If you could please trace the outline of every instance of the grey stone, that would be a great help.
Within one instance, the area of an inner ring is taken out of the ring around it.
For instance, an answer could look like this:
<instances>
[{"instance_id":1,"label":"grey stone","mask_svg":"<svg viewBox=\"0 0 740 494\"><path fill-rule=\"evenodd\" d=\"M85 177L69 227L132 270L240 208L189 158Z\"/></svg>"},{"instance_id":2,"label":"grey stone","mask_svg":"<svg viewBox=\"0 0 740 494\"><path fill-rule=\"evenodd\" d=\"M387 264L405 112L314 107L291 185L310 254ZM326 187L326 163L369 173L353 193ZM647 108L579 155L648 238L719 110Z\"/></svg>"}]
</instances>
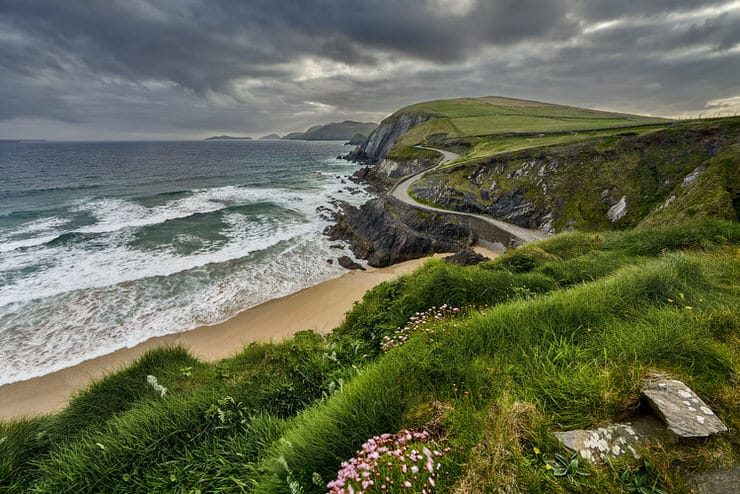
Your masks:
<instances>
[{"instance_id":1,"label":"grey stone","mask_svg":"<svg viewBox=\"0 0 740 494\"><path fill-rule=\"evenodd\" d=\"M636 459L640 458L636 448L639 442L645 438L630 424L616 424L606 427L587 430L576 430L554 433L558 440L568 449L578 453L580 457L592 463L603 463L608 457L617 457L628 454Z\"/></svg>"},{"instance_id":2,"label":"grey stone","mask_svg":"<svg viewBox=\"0 0 740 494\"><path fill-rule=\"evenodd\" d=\"M682 187L686 187L694 183L697 179L700 176L706 171L707 167L704 163L695 169L684 178L682 182Z\"/></svg>"},{"instance_id":3,"label":"grey stone","mask_svg":"<svg viewBox=\"0 0 740 494\"><path fill-rule=\"evenodd\" d=\"M608 210L607 215L611 222L615 222L619 220L625 216L627 212L627 205L626 196L622 196L622 198Z\"/></svg>"},{"instance_id":4,"label":"grey stone","mask_svg":"<svg viewBox=\"0 0 740 494\"><path fill-rule=\"evenodd\" d=\"M657 378L646 381L641 393L655 412L666 424L670 432L681 438L700 438L727 431L727 428L720 418L687 386L682 381L662 378Z\"/></svg>"},{"instance_id":5,"label":"grey stone","mask_svg":"<svg viewBox=\"0 0 740 494\"><path fill-rule=\"evenodd\" d=\"M724 469L701 473L694 476L690 481L691 489L694 494L737 494L740 490L740 467L736 466L729 469Z\"/></svg>"}]
</instances>

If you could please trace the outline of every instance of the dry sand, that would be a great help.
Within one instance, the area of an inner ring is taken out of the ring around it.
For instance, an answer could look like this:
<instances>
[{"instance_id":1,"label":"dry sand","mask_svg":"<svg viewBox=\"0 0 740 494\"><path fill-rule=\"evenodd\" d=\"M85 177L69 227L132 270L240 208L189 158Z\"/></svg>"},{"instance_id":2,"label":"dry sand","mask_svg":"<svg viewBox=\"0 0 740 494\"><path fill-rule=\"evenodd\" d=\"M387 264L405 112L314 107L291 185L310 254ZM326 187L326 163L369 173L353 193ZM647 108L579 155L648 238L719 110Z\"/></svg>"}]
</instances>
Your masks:
<instances>
[{"instance_id":1,"label":"dry sand","mask_svg":"<svg viewBox=\"0 0 740 494\"><path fill-rule=\"evenodd\" d=\"M130 363L150 349L167 345L181 345L199 358L212 361L228 357L241 350L245 344L256 341L281 340L301 330L312 329L320 333L327 333L340 324L345 314L367 291L380 283L410 272L424 263L428 258L401 263L385 268L349 272L337 278L323 282L290 295L269 301L244 311L219 324L200 327L186 332L153 338L133 347L120 350L53 373L24 381L0 386L0 420L49 413L63 408L74 393L82 389L93 380L97 379ZM496 253L476 246L476 251L493 258Z\"/></svg>"}]
</instances>

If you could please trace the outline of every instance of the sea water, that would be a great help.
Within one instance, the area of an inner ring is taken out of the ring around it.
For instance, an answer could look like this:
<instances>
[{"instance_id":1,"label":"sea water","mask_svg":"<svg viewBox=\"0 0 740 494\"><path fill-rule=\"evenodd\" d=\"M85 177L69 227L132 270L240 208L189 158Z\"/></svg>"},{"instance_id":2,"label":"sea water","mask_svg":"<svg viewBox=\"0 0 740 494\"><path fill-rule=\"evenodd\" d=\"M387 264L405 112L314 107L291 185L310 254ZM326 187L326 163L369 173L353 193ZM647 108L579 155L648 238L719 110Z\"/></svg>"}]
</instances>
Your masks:
<instances>
[{"instance_id":1,"label":"sea water","mask_svg":"<svg viewBox=\"0 0 740 494\"><path fill-rule=\"evenodd\" d=\"M335 157L348 150L338 142L276 141L206 141L198 142L0 143L0 385L34 377L159 336L223 321L239 311L341 274L343 269L325 261L340 254L321 233L327 222L316 209L334 198L361 204L368 196L351 192L352 185L346 179L357 167Z\"/></svg>"}]
</instances>

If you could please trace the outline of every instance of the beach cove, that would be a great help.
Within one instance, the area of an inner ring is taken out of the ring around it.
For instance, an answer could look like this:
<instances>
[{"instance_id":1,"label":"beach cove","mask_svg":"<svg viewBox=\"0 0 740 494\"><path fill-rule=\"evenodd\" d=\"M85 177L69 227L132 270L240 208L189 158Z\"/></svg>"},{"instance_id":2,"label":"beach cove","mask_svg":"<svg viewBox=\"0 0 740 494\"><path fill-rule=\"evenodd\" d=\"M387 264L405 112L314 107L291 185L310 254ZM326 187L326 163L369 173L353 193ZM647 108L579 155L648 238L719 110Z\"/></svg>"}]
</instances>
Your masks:
<instances>
[{"instance_id":1,"label":"beach cove","mask_svg":"<svg viewBox=\"0 0 740 494\"><path fill-rule=\"evenodd\" d=\"M199 359L214 361L231 356L250 343L282 340L302 330L311 329L324 335L341 323L346 313L369 290L381 283L411 272L430 259L430 257L408 261L384 268L368 267L366 271L352 271L286 296L274 299L245 310L218 324L203 326L187 331L149 339L130 348L125 348L49 374L0 386L0 420L46 414L61 410L73 395L88 386L91 382L126 366L151 349L167 346L183 346ZM493 258L496 253L477 246L475 251Z\"/></svg>"}]
</instances>

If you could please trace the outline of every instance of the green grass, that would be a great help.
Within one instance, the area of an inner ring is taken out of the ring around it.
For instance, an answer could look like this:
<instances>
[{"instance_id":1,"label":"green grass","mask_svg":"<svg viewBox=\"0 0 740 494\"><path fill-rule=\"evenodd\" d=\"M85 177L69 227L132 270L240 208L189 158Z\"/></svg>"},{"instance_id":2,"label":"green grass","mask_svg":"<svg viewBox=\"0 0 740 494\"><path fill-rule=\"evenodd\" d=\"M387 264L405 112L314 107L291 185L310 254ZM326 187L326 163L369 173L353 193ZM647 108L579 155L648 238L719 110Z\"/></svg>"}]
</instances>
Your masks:
<instances>
[{"instance_id":1,"label":"green grass","mask_svg":"<svg viewBox=\"0 0 740 494\"><path fill-rule=\"evenodd\" d=\"M485 141L496 141L498 137L514 133L535 134L542 133L585 132L601 129L610 129L670 123L669 119L624 114L579 108L540 102L498 97L464 98L423 102L400 109L391 118L404 114L422 114L433 115L431 119L409 130L400 137L387 157L394 159L403 159L403 150L418 144L436 142L443 138L447 140L463 139L472 140L483 137ZM475 156L491 156L500 147L499 143L492 145L481 145L473 152ZM551 143L568 141L568 136L554 135Z\"/></svg>"},{"instance_id":2,"label":"green grass","mask_svg":"<svg viewBox=\"0 0 740 494\"><path fill-rule=\"evenodd\" d=\"M738 171L740 155L740 117L707 121L679 123L666 127L652 126L633 128L625 133L612 130L563 135L489 137L467 141L469 151L462 158L426 174L411 187L410 193L418 201L446 209L497 215L499 204L515 203L528 211L523 217L506 220L525 226L540 226L549 212L552 229L607 230L675 223L704 218L736 219L740 209ZM626 215L612 222L607 213L623 196L627 203ZM696 169L705 170L693 183L683 184L684 179ZM452 146L464 147L465 140L451 140ZM521 223L534 220L534 225Z\"/></svg>"},{"instance_id":3,"label":"green grass","mask_svg":"<svg viewBox=\"0 0 740 494\"><path fill-rule=\"evenodd\" d=\"M626 135L640 135L664 129L665 125L653 124L642 126L612 129L602 129L574 132L566 132L508 135L496 135L445 141L443 144L448 146L463 145L467 148L464 153L464 157L445 167L452 167L458 164L493 156L499 154L533 148L580 142L589 140L599 137Z\"/></svg>"},{"instance_id":4,"label":"green grass","mask_svg":"<svg viewBox=\"0 0 740 494\"><path fill-rule=\"evenodd\" d=\"M205 492L318 493L369 436L410 427L431 427L439 432L440 444L451 448L438 479L438 492L486 492L501 488L508 492L619 492L626 479L654 476L666 492L685 492L688 473L738 462L738 344L740 337L738 306L740 225L732 222L698 221L676 226L615 232L563 234L510 252L496 260L469 268L432 261L413 273L372 289L334 332L324 338L306 331L281 344L252 344L235 357L214 363L199 362L180 349L154 350L133 365L88 387L63 412L45 417L0 424L0 492ZM641 454L649 463L621 460L610 467L580 466L591 475L571 481L554 477L544 466L560 451L551 432L567 428L601 425L637 414L639 381L647 374L658 370L688 382L734 431L697 444L649 444ZM402 345L383 354L379 343L416 313L444 303L467 307L460 317L433 322ZM146 374L154 374L169 390L163 399L146 384Z\"/></svg>"}]
</instances>

